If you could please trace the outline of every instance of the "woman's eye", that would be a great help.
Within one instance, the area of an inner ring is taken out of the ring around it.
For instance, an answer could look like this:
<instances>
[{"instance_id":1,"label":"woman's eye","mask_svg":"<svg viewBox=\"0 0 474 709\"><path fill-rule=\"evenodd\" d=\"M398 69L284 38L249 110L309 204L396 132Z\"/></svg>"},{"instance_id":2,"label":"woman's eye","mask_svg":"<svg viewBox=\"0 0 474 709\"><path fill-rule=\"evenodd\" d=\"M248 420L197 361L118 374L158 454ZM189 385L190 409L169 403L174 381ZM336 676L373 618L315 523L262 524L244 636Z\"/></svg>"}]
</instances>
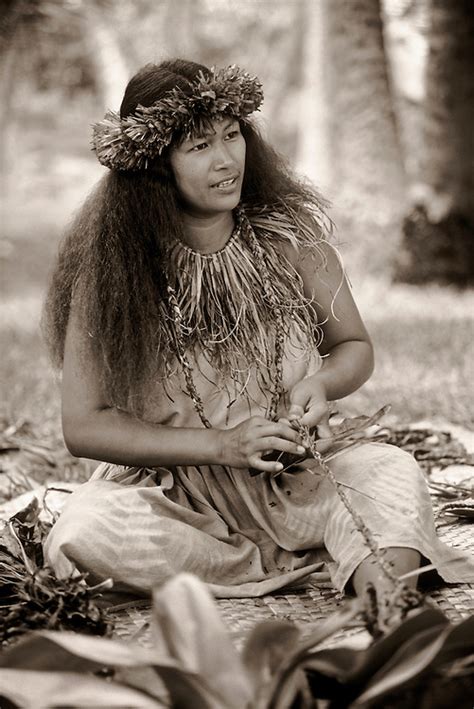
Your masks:
<instances>
[{"instance_id":1,"label":"woman's eye","mask_svg":"<svg viewBox=\"0 0 474 709\"><path fill-rule=\"evenodd\" d=\"M206 142L202 142L193 146L191 149L193 151L198 152L206 148L208 144Z\"/></svg>"},{"instance_id":2,"label":"woman's eye","mask_svg":"<svg viewBox=\"0 0 474 709\"><path fill-rule=\"evenodd\" d=\"M234 139L239 135L240 131L238 130L232 130L226 135L226 139L230 139L230 140Z\"/></svg>"}]
</instances>

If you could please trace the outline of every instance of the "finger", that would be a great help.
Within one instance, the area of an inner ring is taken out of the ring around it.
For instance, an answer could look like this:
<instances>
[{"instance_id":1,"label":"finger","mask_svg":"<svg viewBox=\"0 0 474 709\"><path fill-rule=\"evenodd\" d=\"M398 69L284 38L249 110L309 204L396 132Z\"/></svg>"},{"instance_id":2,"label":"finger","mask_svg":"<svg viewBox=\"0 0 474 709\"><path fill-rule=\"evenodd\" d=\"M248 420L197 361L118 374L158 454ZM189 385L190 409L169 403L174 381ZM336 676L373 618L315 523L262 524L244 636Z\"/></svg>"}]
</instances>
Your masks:
<instances>
[{"instance_id":1,"label":"finger","mask_svg":"<svg viewBox=\"0 0 474 709\"><path fill-rule=\"evenodd\" d=\"M271 424L260 428L259 432L259 438L266 438L274 436L298 443L300 443L300 437L297 431L296 431L288 424L282 423Z\"/></svg>"},{"instance_id":2,"label":"finger","mask_svg":"<svg viewBox=\"0 0 474 709\"><path fill-rule=\"evenodd\" d=\"M311 428L321 424L329 427L329 409L326 401L318 401L311 404L309 410L305 413L301 419L301 424L305 425Z\"/></svg>"},{"instance_id":3,"label":"finger","mask_svg":"<svg viewBox=\"0 0 474 709\"><path fill-rule=\"evenodd\" d=\"M269 448L280 451L290 453L297 455L303 455L305 452L305 448L301 445L285 439L272 436L258 440L258 450L265 450Z\"/></svg>"},{"instance_id":4,"label":"finger","mask_svg":"<svg viewBox=\"0 0 474 709\"><path fill-rule=\"evenodd\" d=\"M290 413L295 406L301 415L306 410L311 397L312 389L308 381L303 379L296 384L290 392L289 395Z\"/></svg>"},{"instance_id":5,"label":"finger","mask_svg":"<svg viewBox=\"0 0 474 709\"><path fill-rule=\"evenodd\" d=\"M269 420L263 417L259 416L254 416L247 420L250 424L257 426L257 427L266 426L269 424Z\"/></svg>"},{"instance_id":6,"label":"finger","mask_svg":"<svg viewBox=\"0 0 474 709\"><path fill-rule=\"evenodd\" d=\"M323 454L330 450L332 448L333 444L331 440L322 438L316 441L316 447L319 453Z\"/></svg>"},{"instance_id":7,"label":"finger","mask_svg":"<svg viewBox=\"0 0 474 709\"><path fill-rule=\"evenodd\" d=\"M303 417L304 413L304 409L301 405L293 403L290 407L288 414L288 418L291 422L291 420L300 419Z\"/></svg>"},{"instance_id":8,"label":"finger","mask_svg":"<svg viewBox=\"0 0 474 709\"><path fill-rule=\"evenodd\" d=\"M259 453L256 453L248 458L249 468L253 468L265 472L280 472L283 468L283 464L278 461L266 461L262 459Z\"/></svg>"},{"instance_id":9,"label":"finger","mask_svg":"<svg viewBox=\"0 0 474 709\"><path fill-rule=\"evenodd\" d=\"M328 421L328 417L324 417L318 425L317 427L318 437L323 439L326 438L331 438L333 435Z\"/></svg>"}]
</instances>

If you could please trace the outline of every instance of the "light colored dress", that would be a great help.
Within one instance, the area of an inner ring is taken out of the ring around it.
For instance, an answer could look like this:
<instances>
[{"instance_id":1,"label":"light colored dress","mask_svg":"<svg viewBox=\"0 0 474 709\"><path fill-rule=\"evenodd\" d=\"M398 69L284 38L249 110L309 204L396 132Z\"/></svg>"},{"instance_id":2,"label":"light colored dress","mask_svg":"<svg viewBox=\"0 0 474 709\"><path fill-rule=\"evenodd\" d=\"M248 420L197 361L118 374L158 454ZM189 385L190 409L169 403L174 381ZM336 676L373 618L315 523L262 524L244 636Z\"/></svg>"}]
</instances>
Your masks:
<instances>
[{"instance_id":1,"label":"light colored dress","mask_svg":"<svg viewBox=\"0 0 474 709\"><path fill-rule=\"evenodd\" d=\"M209 584L217 597L257 597L295 583L310 575L322 581L330 579L338 589L343 589L359 564L370 553L333 487L316 462L310 458L291 472L250 476L248 471L214 465L147 469L101 464L88 482L72 494L45 547L48 561L59 575L69 574L74 568L89 572L94 582L113 577L116 589L144 594L179 571L192 572ZM410 454L387 444L366 444L338 453L329 464L338 481L344 484L346 493L382 547L407 547L417 549L425 559L435 563L441 576L448 582L474 582L474 559L443 544L436 535L430 497L422 472ZM231 427L252 415L264 415L268 402L254 371L244 392L223 387L205 357L193 361L195 384L206 407L206 414L214 427ZM178 428L203 426L186 392L181 371L177 368L165 384L158 382L149 396L144 419ZM317 370L321 363L318 354L307 360L299 333L294 331L287 343L283 360L283 385L286 392L299 380Z\"/></svg>"}]
</instances>

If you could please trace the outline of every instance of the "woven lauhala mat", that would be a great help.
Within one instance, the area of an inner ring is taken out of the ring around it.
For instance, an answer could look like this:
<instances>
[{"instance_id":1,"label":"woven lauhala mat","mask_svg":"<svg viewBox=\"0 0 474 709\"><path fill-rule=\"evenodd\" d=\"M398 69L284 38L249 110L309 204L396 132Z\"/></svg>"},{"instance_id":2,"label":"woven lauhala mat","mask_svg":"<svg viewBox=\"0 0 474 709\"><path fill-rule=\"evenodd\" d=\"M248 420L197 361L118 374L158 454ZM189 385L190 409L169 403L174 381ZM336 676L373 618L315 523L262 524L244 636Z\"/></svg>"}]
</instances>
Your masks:
<instances>
[{"instance_id":1,"label":"woven lauhala mat","mask_svg":"<svg viewBox=\"0 0 474 709\"><path fill-rule=\"evenodd\" d=\"M344 603L344 596L329 589L323 589L310 586L300 591L276 593L259 598L233 599L216 599L216 605L235 645L240 648L244 639L255 625L260 622L275 619L291 620L301 627L303 635L306 627L327 617L342 607ZM111 610L111 618L114 624L114 637L133 641L148 648L152 643L150 624L150 604L146 601L139 601ZM474 613L474 584L458 584L443 587L432 592L428 597L430 604L441 609L451 622L456 622ZM474 552L474 524L467 522L442 524L438 529L440 538L452 546ZM355 625L332 636L324 645L338 644L364 632L359 626Z\"/></svg>"}]
</instances>

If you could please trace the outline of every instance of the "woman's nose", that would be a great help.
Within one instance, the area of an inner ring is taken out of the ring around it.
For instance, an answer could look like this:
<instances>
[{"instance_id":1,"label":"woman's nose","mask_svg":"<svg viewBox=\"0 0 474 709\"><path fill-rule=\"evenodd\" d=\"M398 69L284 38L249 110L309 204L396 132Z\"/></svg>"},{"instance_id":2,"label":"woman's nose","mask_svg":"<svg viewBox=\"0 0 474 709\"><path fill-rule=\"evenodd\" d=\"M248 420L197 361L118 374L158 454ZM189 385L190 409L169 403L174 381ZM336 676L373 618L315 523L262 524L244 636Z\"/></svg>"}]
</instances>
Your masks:
<instances>
[{"instance_id":1,"label":"woman's nose","mask_svg":"<svg viewBox=\"0 0 474 709\"><path fill-rule=\"evenodd\" d=\"M215 146L214 159L214 169L221 169L228 166L232 164L233 159L228 147L225 143L219 143Z\"/></svg>"}]
</instances>

